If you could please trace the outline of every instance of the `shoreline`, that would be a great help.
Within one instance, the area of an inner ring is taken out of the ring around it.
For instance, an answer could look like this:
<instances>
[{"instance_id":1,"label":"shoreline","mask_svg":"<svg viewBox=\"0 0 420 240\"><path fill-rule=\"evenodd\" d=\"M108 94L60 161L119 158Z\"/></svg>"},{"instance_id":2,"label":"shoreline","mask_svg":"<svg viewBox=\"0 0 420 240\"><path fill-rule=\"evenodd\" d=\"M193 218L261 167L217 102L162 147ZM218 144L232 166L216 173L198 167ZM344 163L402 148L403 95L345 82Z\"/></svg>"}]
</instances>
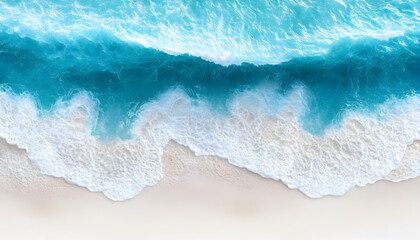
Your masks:
<instances>
[{"instance_id":1,"label":"shoreline","mask_svg":"<svg viewBox=\"0 0 420 240\"><path fill-rule=\"evenodd\" d=\"M245 169L236 167L217 157L207 156L197 156L186 147L171 141L165 148L163 159L163 179L155 186L145 188L137 197L121 202L114 202L106 198L102 193L94 192L67 183L62 179L41 175L37 173L27 174L35 169L29 163L25 151L4 142L0 143L2 165L6 159L22 167L22 172L10 175L5 166L1 166L0 205L1 226L0 239L141 239L255 239L259 238L270 239L405 239L418 239L420 235L420 205L415 203L420 202L420 178L413 179L397 183L382 181L361 188L357 186L342 196L328 196L318 199L312 199L295 189L289 189L283 183L261 177Z\"/></svg>"}]
</instances>

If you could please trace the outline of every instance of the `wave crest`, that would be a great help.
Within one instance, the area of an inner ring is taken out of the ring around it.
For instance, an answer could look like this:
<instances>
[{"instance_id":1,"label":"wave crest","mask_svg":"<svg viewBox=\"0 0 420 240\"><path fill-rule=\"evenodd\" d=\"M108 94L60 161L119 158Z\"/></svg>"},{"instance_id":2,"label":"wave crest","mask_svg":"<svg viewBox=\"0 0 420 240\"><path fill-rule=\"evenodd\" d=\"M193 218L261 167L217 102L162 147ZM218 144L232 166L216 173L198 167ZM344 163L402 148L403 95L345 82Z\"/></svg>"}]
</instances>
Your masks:
<instances>
[{"instance_id":1,"label":"wave crest","mask_svg":"<svg viewBox=\"0 0 420 240\"><path fill-rule=\"evenodd\" d=\"M319 55L326 53L333 42L346 37L354 38L369 37L384 39L403 35L420 28L420 16L416 0L395 1L358 0L344 3L343 1L228 1L183 1L177 0L155 1L63 1L13 1L0 2L0 24L22 35L38 39L47 39L52 36L64 39L83 36L89 39L104 32L127 41L134 42L172 54L181 54L186 53L227 65L245 62L259 63L279 63L295 57Z\"/></svg>"}]
</instances>

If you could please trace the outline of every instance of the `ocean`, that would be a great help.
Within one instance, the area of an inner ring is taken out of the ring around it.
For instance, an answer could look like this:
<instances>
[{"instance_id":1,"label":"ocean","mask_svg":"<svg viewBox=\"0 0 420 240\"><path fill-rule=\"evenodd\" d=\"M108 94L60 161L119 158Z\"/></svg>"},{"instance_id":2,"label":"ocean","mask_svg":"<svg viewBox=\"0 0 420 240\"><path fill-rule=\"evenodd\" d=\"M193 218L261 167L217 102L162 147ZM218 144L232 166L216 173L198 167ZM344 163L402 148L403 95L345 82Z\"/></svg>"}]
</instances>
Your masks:
<instances>
[{"instance_id":1,"label":"ocean","mask_svg":"<svg viewBox=\"0 0 420 240\"><path fill-rule=\"evenodd\" d=\"M406 148L420 139L420 2L416 0L356 0L352 1L268 0L205 1L185 0L167 0L45 1L2 0L0 4L0 137L26 151L33 164L44 174L63 178L67 181L103 193L112 200L120 201L135 197L144 187L155 185L162 177L161 159L165 145L172 140L188 147L198 155L215 155L226 159L233 165L247 169L264 177L275 179L314 198L330 195L341 195L355 186L362 186L383 179L401 166ZM420 176L420 151L410 162L404 163L405 169L392 176L393 182Z\"/></svg>"}]
</instances>

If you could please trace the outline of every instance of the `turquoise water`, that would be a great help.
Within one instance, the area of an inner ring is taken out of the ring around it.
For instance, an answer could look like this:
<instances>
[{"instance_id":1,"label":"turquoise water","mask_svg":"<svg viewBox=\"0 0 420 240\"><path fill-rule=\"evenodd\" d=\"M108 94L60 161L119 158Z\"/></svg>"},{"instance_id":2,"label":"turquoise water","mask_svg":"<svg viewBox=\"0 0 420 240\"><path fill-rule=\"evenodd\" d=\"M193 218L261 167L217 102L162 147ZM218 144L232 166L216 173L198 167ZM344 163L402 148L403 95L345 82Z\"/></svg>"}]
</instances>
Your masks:
<instances>
[{"instance_id":1,"label":"turquoise water","mask_svg":"<svg viewBox=\"0 0 420 240\"><path fill-rule=\"evenodd\" d=\"M222 0L200 1L171 0L155 1L150 0L68 1L63 0L53 1L34 1L10 0L1 2L0 15L3 24L23 34L40 38L76 39L82 35L89 38L101 32L109 33L124 40L135 41L145 46L178 54L187 53L225 64L246 62L261 63L279 63L298 56L317 55L325 54L334 42L345 37L360 38L368 36L384 39L419 30L419 2L415 0L393 0L389 1L373 0L336 1L332 0L311 1L307 0L289 0L285 1L273 0L244 0L230 1Z\"/></svg>"},{"instance_id":2,"label":"turquoise water","mask_svg":"<svg viewBox=\"0 0 420 240\"><path fill-rule=\"evenodd\" d=\"M94 133L105 139L111 139L115 137L128 138L132 120L127 113L137 110L143 104L154 99L167 90L180 87L191 97L208 102L214 111L226 113L226 105L235 93L261 85L265 85L276 88L279 93L286 93L293 85L302 85L309 89L309 110L302 120L304 128L314 134L321 134L327 127L340 122L342 113L348 109L359 108L369 109L394 97L398 98L417 93L420 89L420 54L419 35L415 34L393 38L387 41L368 38L358 40L344 39L332 45L328 53L322 56L297 58L277 65L255 65L248 63L237 65L223 66L187 55L174 56L106 36L94 41L83 38L64 44L58 41L42 42L12 34L3 33L1 37L0 58L1 83L9 87L16 93L28 92L36 97L40 108L50 110L59 98L69 99L75 93L81 90L89 91L100 103L99 123ZM405 42L406 46L399 44Z\"/></svg>"},{"instance_id":3,"label":"turquoise water","mask_svg":"<svg viewBox=\"0 0 420 240\"><path fill-rule=\"evenodd\" d=\"M12 96L29 96L35 103L39 119L51 118L61 106L56 101L69 103L77 96L87 94L89 99L96 103L94 111L98 113L87 134L102 143L138 139L138 134L132 129L136 122L143 121L142 112L148 112L148 104L159 102L163 96L185 93L192 102L190 109L204 106L215 117L228 118L234 115L232 105L241 95L262 94L263 109L268 109L265 114L284 120L281 104L288 105L290 101L282 101L297 89L304 89L301 104L304 110L298 114L297 125L312 137L326 138L329 131L343 127L349 113L371 115L384 122L392 118L396 108L400 114L407 98L416 97L420 90L420 1L395 1L306 1L119 1L0 1L0 80L2 91ZM234 164L273 178L281 179L287 183L286 171L277 174L266 173L259 168L270 167L247 162ZM43 143L53 147L49 151L62 157L60 142L50 142L45 138ZM236 154L228 153L223 157L235 159L249 159L244 149L238 148ZM394 133L380 132L381 141L394 134L409 139L403 130L399 133L398 126L393 125ZM337 183L334 188L328 187L317 195L338 194L330 189L348 189L346 183ZM271 156L255 153L261 161L283 162L282 158L275 159ZM179 131L169 127L161 132L177 140ZM57 173L44 167L43 172L72 179L71 172ZM288 185L310 192L311 182ZM236 134L244 130L239 128L224 131L234 141ZM32 120L18 125L37 129L39 124ZM378 176L398 166L398 161L392 160L392 164L382 170ZM361 185L377 180L377 176L359 184L357 179L348 185ZM2 134L3 137L19 144L19 137ZM351 158L369 165L368 158L356 157ZM400 158L406 144L402 146L393 156ZM35 161L41 166L46 157L37 157ZM185 113L186 121L193 119L194 113ZM202 141L192 136L182 136L191 139L185 142ZM366 148L367 155L374 155L376 150ZM316 157L308 157L308 161L323 162ZM370 125L364 125L365 132L359 135L368 134ZM166 126L171 126L171 119L165 121ZM205 153L212 154L212 150L206 148ZM209 141L223 141L217 137ZM192 148L202 143L191 143ZM397 138L392 144L400 144ZM298 149L301 143L294 142ZM87 185L74 180L78 185ZM89 187L98 192L98 187Z\"/></svg>"}]
</instances>

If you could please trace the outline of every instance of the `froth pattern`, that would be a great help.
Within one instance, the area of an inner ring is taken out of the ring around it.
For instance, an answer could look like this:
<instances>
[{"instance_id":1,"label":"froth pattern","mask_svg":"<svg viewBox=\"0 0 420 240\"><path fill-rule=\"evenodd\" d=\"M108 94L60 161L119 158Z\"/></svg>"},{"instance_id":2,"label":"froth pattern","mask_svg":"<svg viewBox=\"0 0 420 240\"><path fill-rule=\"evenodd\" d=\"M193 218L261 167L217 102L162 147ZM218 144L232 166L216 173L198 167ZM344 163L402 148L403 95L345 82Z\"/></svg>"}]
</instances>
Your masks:
<instances>
[{"instance_id":1,"label":"froth pattern","mask_svg":"<svg viewBox=\"0 0 420 240\"><path fill-rule=\"evenodd\" d=\"M10 143L27 150L29 157L42 173L64 178L68 181L95 191L100 191L113 200L124 200L135 196L146 186L155 185L162 176L161 159L164 147L171 139L189 147L199 155L216 155L228 159L231 164L246 168L263 176L282 181L292 188L297 188L310 197L319 197L330 194L339 196L354 186L362 186L384 178L396 181L420 175L414 140L420 139L420 98L416 95L398 100L390 100L376 108L375 112L347 111L341 124L328 129L322 136L314 136L302 129L299 119L306 110L306 88L297 86L294 90L284 95L264 89L240 92L232 98L229 104L229 114L223 115L212 112L205 102L192 99L180 89L173 89L160 96L158 100L145 104L137 113L137 118L132 129L132 139L107 142L100 141L90 134L90 130L95 125L97 104L94 98L84 91L68 101L58 101L50 113L40 115L30 95L15 95L3 89L0 93L0 136ZM403 159L407 144L410 150ZM401 168L397 170L402 160Z\"/></svg>"},{"instance_id":2,"label":"froth pattern","mask_svg":"<svg viewBox=\"0 0 420 240\"><path fill-rule=\"evenodd\" d=\"M30 96L24 95L18 96L2 91L0 95L0 134L9 144L16 144L19 148L26 149L29 157L42 173L57 177L63 177L69 182L85 187L92 191L100 191L113 200L123 200L134 196L146 186L154 185L161 177L161 167L160 158L162 154L163 146L150 146L148 139L136 142L130 141L117 141L105 143L99 141L90 134L90 129L96 118L95 103L85 92L76 96L69 102L57 102L55 109L46 117L41 116Z\"/></svg>"}]
</instances>

